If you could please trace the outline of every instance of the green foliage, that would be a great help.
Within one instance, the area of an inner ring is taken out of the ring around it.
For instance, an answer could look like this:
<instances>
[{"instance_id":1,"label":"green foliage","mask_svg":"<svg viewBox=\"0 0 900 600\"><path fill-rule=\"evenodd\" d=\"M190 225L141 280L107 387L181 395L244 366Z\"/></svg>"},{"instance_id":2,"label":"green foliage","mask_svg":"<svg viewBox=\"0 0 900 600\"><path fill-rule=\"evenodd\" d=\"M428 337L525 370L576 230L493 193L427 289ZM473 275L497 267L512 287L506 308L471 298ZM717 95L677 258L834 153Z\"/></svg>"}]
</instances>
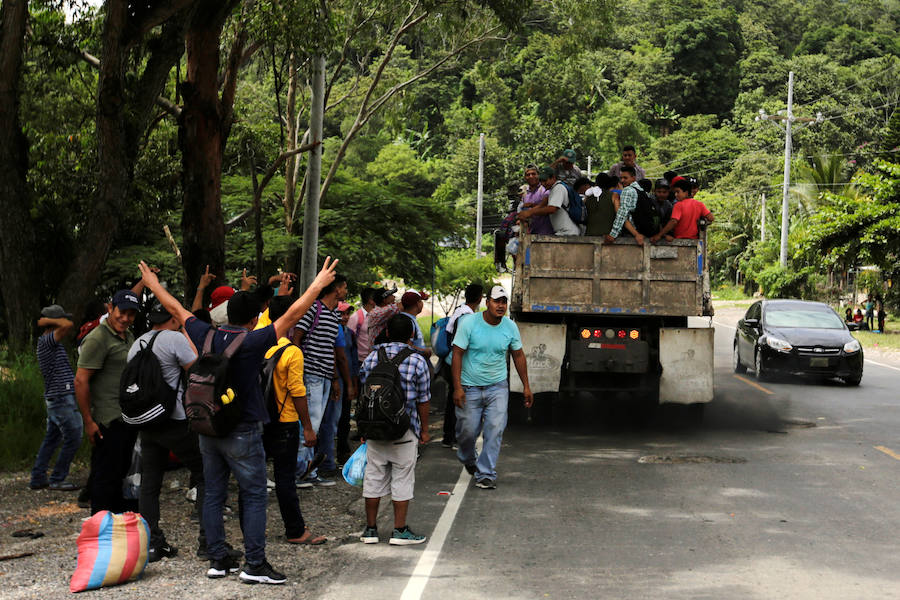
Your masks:
<instances>
[{"instance_id":1,"label":"green foliage","mask_svg":"<svg viewBox=\"0 0 900 600\"><path fill-rule=\"evenodd\" d=\"M477 258L473 249L447 249L442 251L435 277L435 292L442 296L455 296L471 283L480 283L486 290L495 284L496 272L491 255Z\"/></svg>"},{"instance_id":2,"label":"green foliage","mask_svg":"<svg viewBox=\"0 0 900 600\"><path fill-rule=\"evenodd\" d=\"M756 275L756 279L759 283L765 296L769 298L795 298L806 299L815 297L817 284L821 283L821 278L813 267L798 269L783 267L778 264L773 264L766 267Z\"/></svg>"}]
</instances>

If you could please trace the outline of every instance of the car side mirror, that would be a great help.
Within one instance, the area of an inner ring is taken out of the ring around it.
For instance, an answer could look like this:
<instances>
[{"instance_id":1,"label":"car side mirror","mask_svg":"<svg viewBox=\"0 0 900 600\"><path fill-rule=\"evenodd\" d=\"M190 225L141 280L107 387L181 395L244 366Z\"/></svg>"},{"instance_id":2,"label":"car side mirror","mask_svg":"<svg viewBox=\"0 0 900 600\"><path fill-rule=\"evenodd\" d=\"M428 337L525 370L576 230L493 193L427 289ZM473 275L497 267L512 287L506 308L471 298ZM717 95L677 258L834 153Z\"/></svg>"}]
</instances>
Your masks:
<instances>
[{"instance_id":1,"label":"car side mirror","mask_svg":"<svg viewBox=\"0 0 900 600\"><path fill-rule=\"evenodd\" d=\"M759 320L757 319L749 318L751 319L747 319L743 320L743 324L747 326L748 327L755 328L759 327Z\"/></svg>"}]
</instances>

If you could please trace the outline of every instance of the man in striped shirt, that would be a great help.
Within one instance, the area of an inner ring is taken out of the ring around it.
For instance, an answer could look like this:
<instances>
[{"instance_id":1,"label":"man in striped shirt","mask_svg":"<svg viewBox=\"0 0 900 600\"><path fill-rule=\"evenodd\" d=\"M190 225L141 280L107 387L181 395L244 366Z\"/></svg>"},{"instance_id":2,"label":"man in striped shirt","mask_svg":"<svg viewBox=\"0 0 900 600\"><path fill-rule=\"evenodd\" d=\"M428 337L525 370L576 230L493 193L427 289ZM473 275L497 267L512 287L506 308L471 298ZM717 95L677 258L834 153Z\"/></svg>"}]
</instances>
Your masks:
<instances>
[{"instance_id":1,"label":"man in striped shirt","mask_svg":"<svg viewBox=\"0 0 900 600\"><path fill-rule=\"evenodd\" d=\"M332 283L323 289L317 300L298 323L293 340L304 352L304 384L306 388L308 409L313 430L318 432L325 412L326 404L329 400L333 380L335 379L335 354L338 347L343 350L343 336L338 335L340 328L340 316L336 311L338 303L345 299L347 294L347 281L345 276L337 274ZM297 474L299 479L297 487L308 488L314 485L327 486L335 485L333 480L319 478L315 468L306 473L315 455L315 449L302 445L298 454Z\"/></svg>"}]
</instances>

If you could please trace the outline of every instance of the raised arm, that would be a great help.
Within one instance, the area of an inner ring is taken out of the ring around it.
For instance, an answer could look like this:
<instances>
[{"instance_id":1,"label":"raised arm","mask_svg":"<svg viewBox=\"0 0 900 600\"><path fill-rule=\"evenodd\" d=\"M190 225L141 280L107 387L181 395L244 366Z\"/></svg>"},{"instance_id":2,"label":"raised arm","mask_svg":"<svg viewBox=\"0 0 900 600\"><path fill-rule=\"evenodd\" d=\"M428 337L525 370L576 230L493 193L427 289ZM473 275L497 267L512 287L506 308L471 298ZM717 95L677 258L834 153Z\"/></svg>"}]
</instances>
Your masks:
<instances>
[{"instance_id":1,"label":"raised arm","mask_svg":"<svg viewBox=\"0 0 900 600\"><path fill-rule=\"evenodd\" d=\"M302 317L315 301L320 291L334 280L334 272L339 261L336 259L332 261L330 256L324 260L322 268L306 291L288 309L280 318L273 323L277 338L283 337L292 326Z\"/></svg>"},{"instance_id":2,"label":"raised arm","mask_svg":"<svg viewBox=\"0 0 900 600\"><path fill-rule=\"evenodd\" d=\"M150 289L165 309L183 326L186 320L193 316L191 312L184 308L179 301L175 298L161 285L156 274L144 261L140 261L139 266L142 276L142 280L147 288Z\"/></svg>"},{"instance_id":3,"label":"raised arm","mask_svg":"<svg viewBox=\"0 0 900 600\"><path fill-rule=\"evenodd\" d=\"M55 342L60 342L72 329L74 327L74 323L70 320L65 318L55 318L41 317L37 323L38 327L42 328L54 326L53 334Z\"/></svg>"},{"instance_id":4,"label":"raised arm","mask_svg":"<svg viewBox=\"0 0 900 600\"><path fill-rule=\"evenodd\" d=\"M208 286L216 277L216 275L209 272L209 265L207 265L205 273L201 276L195 296L191 306L191 312L203 308L203 299L205 291Z\"/></svg>"}]
</instances>

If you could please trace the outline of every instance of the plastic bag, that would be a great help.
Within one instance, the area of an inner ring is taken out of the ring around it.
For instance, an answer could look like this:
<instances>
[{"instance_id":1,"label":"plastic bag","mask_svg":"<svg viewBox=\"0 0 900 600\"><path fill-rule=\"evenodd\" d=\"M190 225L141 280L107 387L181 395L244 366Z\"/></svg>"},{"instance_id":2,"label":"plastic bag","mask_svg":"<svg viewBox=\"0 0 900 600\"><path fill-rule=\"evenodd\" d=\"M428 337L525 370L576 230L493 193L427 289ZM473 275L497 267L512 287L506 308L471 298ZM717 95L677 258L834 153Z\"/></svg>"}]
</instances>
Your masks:
<instances>
[{"instance_id":1,"label":"plastic bag","mask_svg":"<svg viewBox=\"0 0 900 600\"><path fill-rule=\"evenodd\" d=\"M346 462L342 471L345 481L351 485L362 488L367 461L367 445L364 441L357 449Z\"/></svg>"},{"instance_id":2,"label":"plastic bag","mask_svg":"<svg viewBox=\"0 0 900 600\"><path fill-rule=\"evenodd\" d=\"M142 457L140 437L139 436L133 448L131 465L128 473L123 482L122 491L124 499L138 500L140 496L141 477L142 465Z\"/></svg>"}]
</instances>

